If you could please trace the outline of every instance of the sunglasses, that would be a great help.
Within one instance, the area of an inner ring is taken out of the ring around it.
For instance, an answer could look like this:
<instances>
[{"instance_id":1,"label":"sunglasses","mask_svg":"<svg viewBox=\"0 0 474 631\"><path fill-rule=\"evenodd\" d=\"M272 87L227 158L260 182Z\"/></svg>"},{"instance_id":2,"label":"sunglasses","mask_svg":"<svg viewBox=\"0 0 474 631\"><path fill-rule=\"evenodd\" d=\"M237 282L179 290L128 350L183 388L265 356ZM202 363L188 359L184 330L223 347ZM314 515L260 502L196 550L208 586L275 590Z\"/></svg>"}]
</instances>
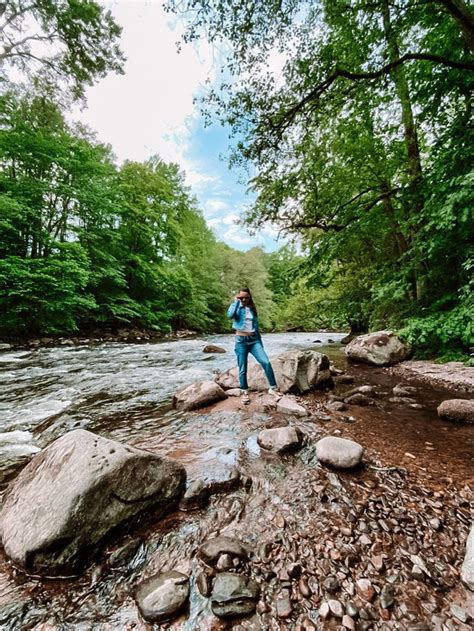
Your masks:
<instances>
[{"instance_id":1,"label":"sunglasses","mask_svg":"<svg viewBox=\"0 0 474 631\"><path fill-rule=\"evenodd\" d=\"M239 296L237 297L241 300L249 300L251 299L247 296Z\"/></svg>"}]
</instances>

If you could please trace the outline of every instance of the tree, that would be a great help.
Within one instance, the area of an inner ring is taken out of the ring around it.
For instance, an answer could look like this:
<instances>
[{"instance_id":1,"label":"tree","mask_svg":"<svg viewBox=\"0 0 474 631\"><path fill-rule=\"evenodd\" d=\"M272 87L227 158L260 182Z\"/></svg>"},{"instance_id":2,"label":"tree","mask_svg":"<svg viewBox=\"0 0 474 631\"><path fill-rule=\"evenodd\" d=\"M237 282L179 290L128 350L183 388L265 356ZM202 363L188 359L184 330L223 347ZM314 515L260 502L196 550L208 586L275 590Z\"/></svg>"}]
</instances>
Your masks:
<instances>
[{"instance_id":1,"label":"tree","mask_svg":"<svg viewBox=\"0 0 474 631\"><path fill-rule=\"evenodd\" d=\"M472 156L466 156L464 143L473 141L470 93L472 88L474 17L463 0L399 1L332 0L313 2L292 0L276 3L233 3L232 7L212 0L169 3L174 10L190 10L187 41L205 34L213 42L226 43L225 79L221 88L209 92L205 105L233 129L239 141L232 162L252 161L256 174L251 183L258 197L246 220L254 228L270 221L288 233L301 235L310 260L309 282L316 288L335 282L352 298L341 301L354 310L345 316L359 327L400 326L433 310L457 310L467 282L464 270L469 268L468 244L473 235L463 217L469 213ZM448 141L452 161L458 165L459 176L456 180L440 146ZM447 238L435 230L441 213L449 217ZM456 346L460 344L459 323L450 338ZM447 279L459 279L451 292L446 287ZM443 264L430 254L443 252ZM458 126L462 119L464 136L461 140ZM267 69L279 65L277 73Z\"/></svg>"},{"instance_id":2,"label":"tree","mask_svg":"<svg viewBox=\"0 0 474 631\"><path fill-rule=\"evenodd\" d=\"M0 79L6 80L8 67L14 67L31 76L38 72L54 87L58 81L70 88L74 97L82 97L85 86L106 75L109 71L122 72L124 58L118 46L121 29L115 22L110 12L93 0L6 0L0 4Z\"/></svg>"}]
</instances>

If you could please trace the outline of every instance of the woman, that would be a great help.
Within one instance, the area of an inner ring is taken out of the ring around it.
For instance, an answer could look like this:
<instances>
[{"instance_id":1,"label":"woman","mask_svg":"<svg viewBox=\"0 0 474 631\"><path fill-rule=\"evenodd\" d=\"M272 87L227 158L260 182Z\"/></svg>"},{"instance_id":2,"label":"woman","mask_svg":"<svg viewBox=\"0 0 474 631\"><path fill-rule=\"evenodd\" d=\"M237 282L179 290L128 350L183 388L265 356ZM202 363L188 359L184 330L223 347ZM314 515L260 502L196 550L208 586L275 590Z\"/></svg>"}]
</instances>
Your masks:
<instances>
[{"instance_id":1,"label":"woman","mask_svg":"<svg viewBox=\"0 0 474 631\"><path fill-rule=\"evenodd\" d=\"M258 324L257 311L249 289L245 286L237 294L234 301L229 308L227 314L233 321L232 326L236 333L235 348L239 370L239 379L242 401L245 405L250 403L248 389L247 374L248 356L250 352L262 367L269 383L269 393L277 399L282 396L278 389L273 369L263 346Z\"/></svg>"}]
</instances>

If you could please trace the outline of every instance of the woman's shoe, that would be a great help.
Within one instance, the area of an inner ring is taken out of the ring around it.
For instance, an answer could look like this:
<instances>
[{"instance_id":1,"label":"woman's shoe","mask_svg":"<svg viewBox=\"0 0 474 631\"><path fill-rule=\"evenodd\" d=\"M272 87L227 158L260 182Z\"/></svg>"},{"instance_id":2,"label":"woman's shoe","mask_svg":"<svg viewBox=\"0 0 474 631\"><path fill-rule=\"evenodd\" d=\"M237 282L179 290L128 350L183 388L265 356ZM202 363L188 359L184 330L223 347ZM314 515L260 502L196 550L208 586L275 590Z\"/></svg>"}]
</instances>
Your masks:
<instances>
[{"instance_id":1,"label":"woman's shoe","mask_svg":"<svg viewBox=\"0 0 474 631\"><path fill-rule=\"evenodd\" d=\"M241 400L243 404L248 405L250 402L250 398L248 392L243 392L241 395Z\"/></svg>"},{"instance_id":2,"label":"woman's shoe","mask_svg":"<svg viewBox=\"0 0 474 631\"><path fill-rule=\"evenodd\" d=\"M268 394L275 398L278 401L283 395L278 388L274 387L276 388L269 388L268 390Z\"/></svg>"}]
</instances>

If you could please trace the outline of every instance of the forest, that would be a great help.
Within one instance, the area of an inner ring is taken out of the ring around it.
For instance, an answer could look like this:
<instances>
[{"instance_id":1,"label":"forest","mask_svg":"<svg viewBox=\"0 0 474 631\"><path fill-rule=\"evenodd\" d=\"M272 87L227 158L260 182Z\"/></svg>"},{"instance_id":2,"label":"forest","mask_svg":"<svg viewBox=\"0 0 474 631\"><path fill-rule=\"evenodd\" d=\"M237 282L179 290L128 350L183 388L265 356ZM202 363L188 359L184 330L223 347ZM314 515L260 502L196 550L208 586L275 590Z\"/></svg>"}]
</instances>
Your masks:
<instances>
[{"instance_id":1,"label":"forest","mask_svg":"<svg viewBox=\"0 0 474 631\"><path fill-rule=\"evenodd\" d=\"M124 59L118 44L121 30L108 10L96 1L11 0L3 3L0 18L0 246L0 336L5 337L69 334L103 328L138 327L165 333L185 327L203 333L229 330L224 311L240 285L249 285L255 295L264 330L350 329L354 333L391 327L412 344L419 356L467 360L473 344L474 195L472 91L474 63L474 15L465 0L329 0L266 2L207 0L168 0L167 9L186 23L185 44L204 37L222 51L222 85L215 85L201 101L205 121L218 120L232 129L236 143L229 162L247 169L255 202L242 220L254 232L266 224L276 225L289 242L273 254L256 247L242 253L215 239L179 166L152 156L143 163L128 161L118 165L111 148L100 142L93 131L69 120L70 105L84 98L85 88L111 72L123 72Z\"/></svg>"}]
</instances>

